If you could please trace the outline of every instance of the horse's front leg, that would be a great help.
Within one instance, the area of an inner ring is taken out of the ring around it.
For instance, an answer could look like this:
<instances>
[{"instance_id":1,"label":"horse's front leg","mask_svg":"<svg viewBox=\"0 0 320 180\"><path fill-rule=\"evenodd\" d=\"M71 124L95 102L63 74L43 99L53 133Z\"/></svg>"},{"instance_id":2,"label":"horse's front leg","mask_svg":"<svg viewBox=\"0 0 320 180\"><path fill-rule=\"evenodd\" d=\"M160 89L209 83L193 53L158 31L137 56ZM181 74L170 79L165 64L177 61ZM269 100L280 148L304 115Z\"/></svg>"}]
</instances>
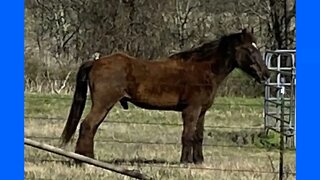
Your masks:
<instances>
[{"instance_id":1,"label":"horse's front leg","mask_svg":"<svg viewBox=\"0 0 320 180\"><path fill-rule=\"evenodd\" d=\"M200 113L200 109L202 108L198 107L197 107L192 106L188 107L182 111L183 126L182 139L181 137L182 143L182 152L180 162L183 163L192 163L193 161L193 155L192 151L194 140L197 122Z\"/></svg>"},{"instance_id":2,"label":"horse's front leg","mask_svg":"<svg viewBox=\"0 0 320 180\"><path fill-rule=\"evenodd\" d=\"M207 111L202 111L200 114L199 118L197 122L195 134L194 138L193 151L193 162L196 164L202 164L204 160L203 153L203 140L204 126L204 122L205 112Z\"/></svg>"}]
</instances>

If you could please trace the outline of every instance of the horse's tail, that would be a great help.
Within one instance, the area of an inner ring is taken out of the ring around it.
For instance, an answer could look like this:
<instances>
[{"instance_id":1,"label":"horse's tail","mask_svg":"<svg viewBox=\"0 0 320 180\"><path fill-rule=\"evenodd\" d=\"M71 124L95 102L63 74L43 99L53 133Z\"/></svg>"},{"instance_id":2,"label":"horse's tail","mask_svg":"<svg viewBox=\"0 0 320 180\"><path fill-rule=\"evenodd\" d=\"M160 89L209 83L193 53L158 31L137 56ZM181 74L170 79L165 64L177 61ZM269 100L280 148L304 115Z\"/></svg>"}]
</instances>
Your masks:
<instances>
[{"instance_id":1,"label":"horse's tail","mask_svg":"<svg viewBox=\"0 0 320 180\"><path fill-rule=\"evenodd\" d=\"M76 86L72 104L69 114L68 118L61 136L62 144L61 143L62 146L68 143L74 134L79 123L82 114L84 109L87 96L88 82L88 74L90 71L92 67L94 61L87 61L82 64L79 68L76 78Z\"/></svg>"}]
</instances>

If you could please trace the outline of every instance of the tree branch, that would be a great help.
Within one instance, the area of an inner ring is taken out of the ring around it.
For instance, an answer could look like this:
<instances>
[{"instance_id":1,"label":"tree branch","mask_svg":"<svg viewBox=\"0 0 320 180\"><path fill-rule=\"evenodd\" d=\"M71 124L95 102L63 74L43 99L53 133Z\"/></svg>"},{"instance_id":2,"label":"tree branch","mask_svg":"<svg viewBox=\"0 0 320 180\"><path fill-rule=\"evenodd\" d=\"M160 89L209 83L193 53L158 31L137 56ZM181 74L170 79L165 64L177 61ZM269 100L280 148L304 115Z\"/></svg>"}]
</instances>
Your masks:
<instances>
[{"instance_id":1,"label":"tree branch","mask_svg":"<svg viewBox=\"0 0 320 180\"><path fill-rule=\"evenodd\" d=\"M57 89L53 88L53 89L56 94L60 94L61 90L63 90L66 86L67 82L70 77L71 73L71 71L69 71L64 80L62 85L61 85L59 89Z\"/></svg>"},{"instance_id":2,"label":"tree branch","mask_svg":"<svg viewBox=\"0 0 320 180\"><path fill-rule=\"evenodd\" d=\"M70 41L79 30L83 22L82 20L77 27L76 30L74 30L71 34L63 43L62 48L65 48L66 44Z\"/></svg>"},{"instance_id":3,"label":"tree branch","mask_svg":"<svg viewBox=\"0 0 320 180\"><path fill-rule=\"evenodd\" d=\"M256 15L261 19L267 21L269 20L267 19L269 18L265 17L259 13L251 7L250 6L245 4L246 3L241 2L240 5L248 9L246 10Z\"/></svg>"}]
</instances>

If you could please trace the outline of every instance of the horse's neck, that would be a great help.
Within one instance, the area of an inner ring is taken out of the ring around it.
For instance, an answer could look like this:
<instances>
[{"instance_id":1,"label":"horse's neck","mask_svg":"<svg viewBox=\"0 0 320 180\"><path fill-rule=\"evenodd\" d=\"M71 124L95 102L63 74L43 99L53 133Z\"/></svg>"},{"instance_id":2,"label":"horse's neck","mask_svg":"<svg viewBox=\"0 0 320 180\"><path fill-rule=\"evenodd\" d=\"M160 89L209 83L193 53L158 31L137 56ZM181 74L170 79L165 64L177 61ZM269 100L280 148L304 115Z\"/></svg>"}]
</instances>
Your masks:
<instances>
[{"instance_id":1,"label":"horse's neck","mask_svg":"<svg viewBox=\"0 0 320 180\"><path fill-rule=\"evenodd\" d=\"M232 60L232 57L231 57L226 60L221 59L217 59L217 61L212 63L212 70L216 76L217 77L216 81L219 85L235 68L235 66Z\"/></svg>"}]
</instances>

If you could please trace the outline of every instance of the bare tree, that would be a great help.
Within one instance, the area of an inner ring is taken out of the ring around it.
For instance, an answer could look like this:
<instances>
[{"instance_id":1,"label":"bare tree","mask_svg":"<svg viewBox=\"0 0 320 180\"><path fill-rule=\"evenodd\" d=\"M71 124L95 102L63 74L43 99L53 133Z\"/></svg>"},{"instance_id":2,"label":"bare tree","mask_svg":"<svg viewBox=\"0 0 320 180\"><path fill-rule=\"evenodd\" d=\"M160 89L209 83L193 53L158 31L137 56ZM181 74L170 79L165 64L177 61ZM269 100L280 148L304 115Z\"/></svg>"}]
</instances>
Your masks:
<instances>
[{"instance_id":1,"label":"bare tree","mask_svg":"<svg viewBox=\"0 0 320 180\"><path fill-rule=\"evenodd\" d=\"M256 1L249 4L242 3L243 7L247 8L247 12L258 16L262 21L261 25L265 30L266 42L270 42L266 44L267 48L272 49L282 49L295 48L295 19L296 9L295 11L296 4L294 0L271 0L265 1L259 0L261 1Z\"/></svg>"},{"instance_id":2,"label":"bare tree","mask_svg":"<svg viewBox=\"0 0 320 180\"><path fill-rule=\"evenodd\" d=\"M177 28L177 32L175 34L177 38L179 43L179 47L182 49L186 45L186 41L190 39L194 34L195 32L195 28L194 30L192 20L193 11L202 6L199 2L192 2L191 0L181 1L175 0L175 4L176 14L174 17Z\"/></svg>"},{"instance_id":3,"label":"bare tree","mask_svg":"<svg viewBox=\"0 0 320 180\"><path fill-rule=\"evenodd\" d=\"M26 0L25 35L26 79L29 83L28 87L35 83L38 90L49 89L55 93L60 93L69 88L68 84L73 80L76 69L80 62L90 59L92 55L98 53L102 55L108 54L118 51L122 51L142 59L156 59L160 57L166 57L173 52L187 49L218 38L225 34L238 31L247 26L254 26L257 38L260 44L270 49L285 48L295 48L295 2L291 0L238 0L198 0L149 1L143 0L60 0ZM37 82L40 78L45 79L52 84L44 86L42 82ZM240 88L232 87L232 92ZM59 83L53 79L60 79ZM230 88L224 92L229 93ZM229 85L235 85L231 81Z\"/></svg>"}]
</instances>

